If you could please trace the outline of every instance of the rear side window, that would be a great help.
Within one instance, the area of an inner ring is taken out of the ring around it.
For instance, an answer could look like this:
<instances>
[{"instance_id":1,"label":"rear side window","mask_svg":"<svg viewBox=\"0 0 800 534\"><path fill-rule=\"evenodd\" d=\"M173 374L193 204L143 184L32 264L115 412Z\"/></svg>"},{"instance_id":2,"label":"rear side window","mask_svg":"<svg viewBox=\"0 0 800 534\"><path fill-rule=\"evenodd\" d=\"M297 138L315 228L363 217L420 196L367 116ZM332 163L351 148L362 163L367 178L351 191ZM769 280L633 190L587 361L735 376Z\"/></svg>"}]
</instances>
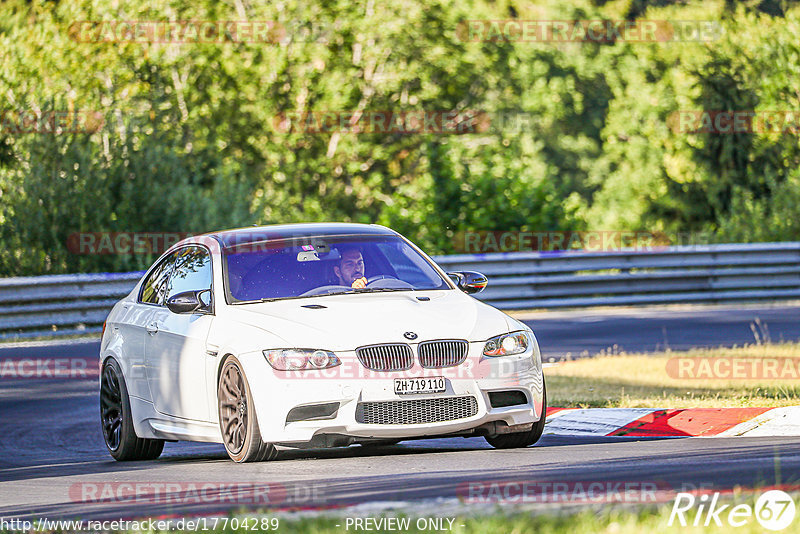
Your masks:
<instances>
[{"instance_id":1,"label":"rear side window","mask_svg":"<svg viewBox=\"0 0 800 534\"><path fill-rule=\"evenodd\" d=\"M180 251L176 251L165 258L149 273L143 284L139 302L152 304L163 305L166 300L166 291L168 278L176 259L177 255Z\"/></svg>"},{"instance_id":2,"label":"rear side window","mask_svg":"<svg viewBox=\"0 0 800 534\"><path fill-rule=\"evenodd\" d=\"M165 290L165 301L177 294L187 291L197 291L210 290L212 285L212 273L211 258L209 254L204 248L193 246L177 250L174 262Z\"/></svg>"}]
</instances>

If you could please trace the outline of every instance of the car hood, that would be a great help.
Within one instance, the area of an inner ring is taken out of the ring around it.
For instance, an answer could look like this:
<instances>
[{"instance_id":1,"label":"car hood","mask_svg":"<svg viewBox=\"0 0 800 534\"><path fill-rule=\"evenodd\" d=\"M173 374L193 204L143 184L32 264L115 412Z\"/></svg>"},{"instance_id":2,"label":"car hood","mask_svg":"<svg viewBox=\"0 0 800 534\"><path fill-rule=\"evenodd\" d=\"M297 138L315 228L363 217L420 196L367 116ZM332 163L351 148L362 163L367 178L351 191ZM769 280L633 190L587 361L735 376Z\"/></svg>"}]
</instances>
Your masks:
<instances>
[{"instance_id":1,"label":"car hood","mask_svg":"<svg viewBox=\"0 0 800 534\"><path fill-rule=\"evenodd\" d=\"M338 351L353 350L360 346L382 343L414 343L436 339L465 339L471 341L482 341L507 331L514 326L507 315L457 290L338 295L231 306L227 307L229 319L262 329L283 340L286 347L315 348ZM416 333L416 339L410 340L403 336L408 332ZM307 306L325 306L311 309Z\"/></svg>"}]
</instances>

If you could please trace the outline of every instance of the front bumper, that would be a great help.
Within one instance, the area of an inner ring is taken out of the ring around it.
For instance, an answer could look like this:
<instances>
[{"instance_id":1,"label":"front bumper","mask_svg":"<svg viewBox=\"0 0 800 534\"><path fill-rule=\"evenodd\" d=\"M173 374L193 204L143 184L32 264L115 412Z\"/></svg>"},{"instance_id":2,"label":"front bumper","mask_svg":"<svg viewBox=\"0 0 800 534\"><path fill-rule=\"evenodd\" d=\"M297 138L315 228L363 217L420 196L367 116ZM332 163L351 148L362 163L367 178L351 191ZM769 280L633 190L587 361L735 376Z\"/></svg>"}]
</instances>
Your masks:
<instances>
[{"instance_id":1,"label":"front bumper","mask_svg":"<svg viewBox=\"0 0 800 534\"><path fill-rule=\"evenodd\" d=\"M340 353L343 364L341 369L296 373L285 373L272 370L260 352L241 356L253 396L262 438L266 442L296 447L341 445L377 439L408 439L449 435L483 435L526 430L543 416L543 381L538 346L523 355L494 358L482 358L482 344L471 343L466 361L459 366L439 369L423 369L417 364L411 370L399 372L371 372L359 366L354 353ZM394 393L394 379L421 376L444 376L446 392L409 395L399 395ZM400 406L391 403L406 403L413 402L418 422L403 424L372 424L365 422L363 403L405 413L409 405ZM490 401L490 392L518 391L524 394L525 402L511 406L493 407ZM311 420L297 420L298 408L309 407L309 414L314 412L313 406L339 404L334 414ZM474 398L468 411L458 410L454 419L440 420L453 398ZM437 407L438 420L425 420L426 406Z\"/></svg>"}]
</instances>

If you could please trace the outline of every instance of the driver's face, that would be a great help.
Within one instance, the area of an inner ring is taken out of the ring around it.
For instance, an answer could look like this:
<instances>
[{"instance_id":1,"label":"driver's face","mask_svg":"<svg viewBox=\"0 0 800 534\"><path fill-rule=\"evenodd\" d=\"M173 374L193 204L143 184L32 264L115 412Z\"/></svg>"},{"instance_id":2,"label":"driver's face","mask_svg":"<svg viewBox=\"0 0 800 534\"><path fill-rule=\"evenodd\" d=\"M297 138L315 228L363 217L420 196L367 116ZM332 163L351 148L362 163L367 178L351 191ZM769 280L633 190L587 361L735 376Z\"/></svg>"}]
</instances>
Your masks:
<instances>
[{"instance_id":1,"label":"driver's face","mask_svg":"<svg viewBox=\"0 0 800 534\"><path fill-rule=\"evenodd\" d=\"M354 281L364 276L364 261L361 253L356 250L349 250L343 254L338 267L334 267L334 272L340 280L342 285L351 286Z\"/></svg>"}]
</instances>

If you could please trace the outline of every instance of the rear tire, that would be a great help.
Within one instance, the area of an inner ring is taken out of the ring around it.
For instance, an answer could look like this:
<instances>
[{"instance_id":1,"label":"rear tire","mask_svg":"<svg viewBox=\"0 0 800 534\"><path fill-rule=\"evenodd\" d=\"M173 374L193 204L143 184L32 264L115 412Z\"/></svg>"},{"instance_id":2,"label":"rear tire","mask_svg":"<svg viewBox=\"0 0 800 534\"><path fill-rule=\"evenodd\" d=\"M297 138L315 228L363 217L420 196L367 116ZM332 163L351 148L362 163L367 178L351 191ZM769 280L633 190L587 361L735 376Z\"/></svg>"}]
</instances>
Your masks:
<instances>
[{"instance_id":1,"label":"rear tire","mask_svg":"<svg viewBox=\"0 0 800 534\"><path fill-rule=\"evenodd\" d=\"M105 362L101 376L100 403L102 433L108 450L112 457L118 461L128 461L153 460L159 457L164 447L164 440L157 439L139 438L135 433L129 397L123 374L118 363L112 358Z\"/></svg>"},{"instance_id":2,"label":"rear tire","mask_svg":"<svg viewBox=\"0 0 800 534\"><path fill-rule=\"evenodd\" d=\"M224 361L218 382L218 408L220 429L225 447L231 459L238 463L264 461L274 459L277 455L277 451L272 444L263 442L259 429L255 407L252 401L251 391L240 362L234 356L230 356Z\"/></svg>"},{"instance_id":3,"label":"rear tire","mask_svg":"<svg viewBox=\"0 0 800 534\"><path fill-rule=\"evenodd\" d=\"M540 438L543 432L545 424L547 403L546 394L546 389L543 378L542 387L543 387L542 398L542 407L540 420L535 423L530 431L507 434L502 434L492 437L486 436L485 439L492 447L499 449L524 448L536 443Z\"/></svg>"}]
</instances>

